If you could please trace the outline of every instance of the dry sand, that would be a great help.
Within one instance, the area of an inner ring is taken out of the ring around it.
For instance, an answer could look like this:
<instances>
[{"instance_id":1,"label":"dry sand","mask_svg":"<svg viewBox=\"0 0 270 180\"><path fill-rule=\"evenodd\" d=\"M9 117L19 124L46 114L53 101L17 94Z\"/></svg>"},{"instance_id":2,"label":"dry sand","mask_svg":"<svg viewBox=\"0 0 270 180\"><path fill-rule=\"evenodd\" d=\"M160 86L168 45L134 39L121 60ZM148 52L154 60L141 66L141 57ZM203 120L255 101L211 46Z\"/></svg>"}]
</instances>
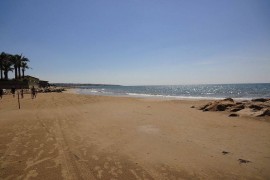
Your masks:
<instances>
[{"instance_id":1,"label":"dry sand","mask_svg":"<svg viewBox=\"0 0 270 180\"><path fill-rule=\"evenodd\" d=\"M25 99L21 100L22 109L18 110L17 101L10 96L5 96L0 102L0 179L132 179L270 179L270 124L267 118L251 118L243 117L229 118L227 113L211 112L204 112L189 108L193 105L205 104L203 101L165 101L149 99L89 96L63 93L52 93L50 94L38 94L37 99L32 100L29 95L25 95ZM249 163L240 163L239 159L249 160Z\"/></svg>"}]
</instances>

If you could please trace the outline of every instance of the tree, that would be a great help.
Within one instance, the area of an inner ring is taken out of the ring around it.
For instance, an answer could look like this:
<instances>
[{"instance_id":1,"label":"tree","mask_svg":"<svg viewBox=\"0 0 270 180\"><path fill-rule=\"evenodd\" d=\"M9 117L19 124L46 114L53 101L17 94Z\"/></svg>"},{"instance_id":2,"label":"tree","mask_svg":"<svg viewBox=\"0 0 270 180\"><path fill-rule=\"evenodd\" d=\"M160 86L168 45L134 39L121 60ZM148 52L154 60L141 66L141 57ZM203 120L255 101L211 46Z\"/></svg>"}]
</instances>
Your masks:
<instances>
[{"instance_id":1,"label":"tree","mask_svg":"<svg viewBox=\"0 0 270 180\"><path fill-rule=\"evenodd\" d=\"M2 62L2 67L4 72L5 80L8 80L8 73L9 71L13 71L12 64L13 66L12 60L11 62L12 55L6 54L4 57L3 61Z\"/></svg>"},{"instance_id":2,"label":"tree","mask_svg":"<svg viewBox=\"0 0 270 180\"><path fill-rule=\"evenodd\" d=\"M28 61L29 63L29 59L21 55L20 62L18 65L19 78L21 78L21 72L22 64L25 63L26 63L26 66ZM25 69L24 70L25 72ZM24 72L23 71L23 73L24 73Z\"/></svg>"},{"instance_id":3,"label":"tree","mask_svg":"<svg viewBox=\"0 0 270 180\"><path fill-rule=\"evenodd\" d=\"M13 65L15 72L15 79L18 79L18 68L21 63L21 59L22 59L21 55L15 54L17 55L11 55L11 61L13 64Z\"/></svg>"},{"instance_id":4,"label":"tree","mask_svg":"<svg viewBox=\"0 0 270 180\"><path fill-rule=\"evenodd\" d=\"M4 60L7 58L7 54L3 52L0 54L0 68L1 80L3 80L3 71L4 73L3 64Z\"/></svg>"},{"instance_id":5,"label":"tree","mask_svg":"<svg viewBox=\"0 0 270 180\"><path fill-rule=\"evenodd\" d=\"M22 62L21 66L22 70L22 78L24 78L25 74L25 70L28 69L29 69L29 67L27 63L28 62Z\"/></svg>"},{"instance_id":6,"label":"tree","mask_svg":"<svg viewBox=\"0 0 270 180\"><path fill-rule=\"evenodd\" d=\"M8 80L8 72L11 71L15 70L15 79L21 79L21 73L22 71L22 76L24 79L25 70L30 68L29 67L27 63L28 61L29 63L29 59L21 55L15 54L17 55L6 54L8 53L2 52L0 55L0 68L1 80L6 79L4 80Z\"/></svg>"}]
</instances>

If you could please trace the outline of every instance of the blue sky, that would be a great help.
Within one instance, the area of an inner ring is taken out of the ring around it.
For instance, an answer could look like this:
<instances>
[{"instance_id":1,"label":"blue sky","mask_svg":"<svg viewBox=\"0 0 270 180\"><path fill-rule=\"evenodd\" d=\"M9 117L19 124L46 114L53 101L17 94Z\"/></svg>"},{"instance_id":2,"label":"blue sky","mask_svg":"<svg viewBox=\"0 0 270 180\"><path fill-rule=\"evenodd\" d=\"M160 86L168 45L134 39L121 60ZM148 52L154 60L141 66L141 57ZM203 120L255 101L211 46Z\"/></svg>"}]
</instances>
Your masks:
<instances>
[{"instance_id":1,"label":"blue sky","mask_svg":"<svg viewBox=\"0 0 270 180\"><path fill-rule=\"evenodd\" d=\"M100 83L131 85L159 85L217 83L249 83L270 82L270 0L152 0L78 0L74 1L62 0L29 0L25 1L17 0L0 0L0 50L9 53L22 53L31 60L30 65L33 69L27 71L26 73L51 82Z\"/></svg>"}]
</instances>

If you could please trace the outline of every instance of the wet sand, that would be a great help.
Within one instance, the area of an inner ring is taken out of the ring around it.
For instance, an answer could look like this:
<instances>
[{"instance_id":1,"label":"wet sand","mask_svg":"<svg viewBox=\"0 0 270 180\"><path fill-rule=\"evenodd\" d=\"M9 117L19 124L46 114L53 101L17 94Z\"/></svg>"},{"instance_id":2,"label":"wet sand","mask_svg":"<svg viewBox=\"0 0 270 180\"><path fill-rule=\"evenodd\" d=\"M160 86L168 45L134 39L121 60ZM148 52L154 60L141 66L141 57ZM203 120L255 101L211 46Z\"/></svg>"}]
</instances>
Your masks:
<instances>
[{"instance_id":1,"label":"wet sand","mask_svg":"<svg viewBox=\"0 0 270 180\"><path fill-rule=\"evenodd\" d=\"M0 179L132 179L270 179L270 128L269 117L259 118L237 117L228 117L228 113L210 112L202 112L190 107L194 105L205 104L205 101L165 101L149 99L91 96L63 93L52 93L48 94L38 94L37 99L32 100L27 94L21 101L21 109L18 111L17 100L10 96L4 96L0 103ZM246 163L238 159L247 160Z\"/></svg>"}]
</instances>

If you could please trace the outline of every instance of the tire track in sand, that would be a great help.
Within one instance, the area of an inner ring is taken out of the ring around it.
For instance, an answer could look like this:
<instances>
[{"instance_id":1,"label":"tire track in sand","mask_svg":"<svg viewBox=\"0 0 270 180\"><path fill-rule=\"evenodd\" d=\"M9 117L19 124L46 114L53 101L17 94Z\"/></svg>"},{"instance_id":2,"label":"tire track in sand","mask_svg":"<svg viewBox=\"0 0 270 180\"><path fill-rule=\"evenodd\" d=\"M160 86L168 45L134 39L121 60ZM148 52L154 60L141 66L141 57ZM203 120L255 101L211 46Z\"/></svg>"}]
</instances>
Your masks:
<instances>
[{"instance_id":1,"label":"tire track in sand","mask_svg":"<svg viewBox=\"0 0 270 180\"><path fill-rule=\"evenodd\" d=\"M51 115L53 118L53 123L51 127L50 127L44 122L39 114L35 115L39 121L41 126L50 134L51 138L55 140L56 144L55 144L59 154L58 159L56 163L62 164L61 165L62 171L62 175L64 179L69 179L73 180L80 179L95 179L94 177L84 164L78 162L76 157L72 152L69 146L67 139L64 134L63 129L63 123L61 123L61 122L63 118L67 118L63 113L59 114L59 107L57 103L53 102L54 106L51 111ZM37 107L39 108L46 107L46 104L42 104L44 105ZM52 105L51 101L48 105ZM51 100L54 101L54 98ZM62 98L61 101L63 100Z\"/></svg>"},{"instance_id":2,"label":"tire track in sand","mask_svg":"<svg viewBox=\"0 0 270 180\"><path fill-rule=\"evenodd\" d=\"M89 147L84 144L88 142L83 143L76 143L72 145L75 147L80 147L79 149L77 148L76 155L74 152L74 157L81 163L86 170L91 172L95 177L97 179L147 179L149 180L154 179L146 168L131 160L128 156L119 154L115 154L114 152L110 152L106 150L104 151L100 149L98 150L91 142ZM80 141L83 142L86 137L81 137L76 130L74 133L69 130L71 130L68 126L68 121L72 121L73 116L83 118L81 119L88 120L83 116L81 114L81 109L78 108L81 107L76 105L79 103L75 103L67 98L63 100L66 101L66 104L72 104L72 110L71 116L65 115L67 117L63 118L67 121L62 121L61 127L67 126L66 127L69 131L67 135L70 137L69 140L76 135L80 137ZM82 149L88 149L89 153L81 153ZM114 146L118 146L117 142ZM96 125L92 123L93 126L97 126Z\"/></svg>"}]
</instances>

